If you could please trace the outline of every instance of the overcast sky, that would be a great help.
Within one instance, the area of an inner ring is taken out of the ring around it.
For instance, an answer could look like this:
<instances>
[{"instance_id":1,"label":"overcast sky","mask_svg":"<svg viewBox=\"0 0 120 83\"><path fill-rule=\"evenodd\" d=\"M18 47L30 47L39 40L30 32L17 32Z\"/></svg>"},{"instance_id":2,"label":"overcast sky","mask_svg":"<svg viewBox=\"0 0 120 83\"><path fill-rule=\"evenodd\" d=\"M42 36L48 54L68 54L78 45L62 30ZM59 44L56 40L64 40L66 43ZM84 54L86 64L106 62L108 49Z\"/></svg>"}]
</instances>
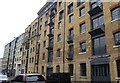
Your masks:
<instances>
[{"instance_id":1,"label":"overcast sky","mask_svg":"<svg viewBox=\"0 0 120 83\"><path fill-rule=\"evenodd\" d=\"M4 46L8 43L14 39L14 37L16 37L22 34L30 23L37 17L37 13L40 9L46 2L46 0L0 0L0 58L3 57L4 51Z\"/></svg>"}]
</instances>

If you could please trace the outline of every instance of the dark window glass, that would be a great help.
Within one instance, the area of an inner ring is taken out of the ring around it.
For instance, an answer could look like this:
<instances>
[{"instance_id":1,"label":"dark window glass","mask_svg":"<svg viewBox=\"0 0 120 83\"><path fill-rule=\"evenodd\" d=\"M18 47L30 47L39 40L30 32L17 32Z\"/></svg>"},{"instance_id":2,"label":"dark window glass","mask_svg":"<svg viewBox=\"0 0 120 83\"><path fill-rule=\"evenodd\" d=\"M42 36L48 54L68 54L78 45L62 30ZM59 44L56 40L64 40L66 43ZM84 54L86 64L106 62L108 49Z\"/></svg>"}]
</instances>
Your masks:
<instances>
[{"instance_id":1,"label":"dark window glass","mask_svg":"<svg viewBox=\"0 0 120 83\"><path fill-rule=\"evenodd\" d=\"M85 14L85 7L84 7L79 10L80 14L80 16L84 16Z\"/></svg>"},{"instance_id":2,"label":"dark window glass","mask_svg":"<svg viewBox=\"0 0 120 83\"><path fill-rule=\"evenodd\" d=\"M61 34L59 34L58 37L57 41L60 42L61 40Z\"/></svg>"},{"instance_id":3,"label":"dark window glass","mask_svg":"<svg viewBox=\"0 0 120 83\"><path fill-rule=\"evenodd\" d=\"M69 53L68 57L70 58L73 58L74 54L74 47L75 46L71 45L69 47L69 52L68 55Z\"/></svg>"},{"instance_id":4,"label":"dark window glass","mask_svg":"<svg viewBox=\"0 0 120 83\"><path fill-rule=\"evenodd\" d=\"M102 6L102 2L103 1L99 0L94 1L96 0L91 0L91 8L93 9L97 7L97 6L101 7Z\"/></svg>"},{"instance_id":5,"label":"dark window glass","mask_svg":"<svg viewBox=\"0 0 120 83\"><path fill-rule=\"evenodd\" d=\"M68 14L72 13L73 11L73 3L71 3L68 7Z\"/></svg>"},{"instance_id":6,"label":"dark window glass","mask_svg":"<svg viewBox=\"0 0 120 83\"><path fill-rule=\"evenodd\" d=\"M60 21L63 17L64 19L64 10L62 10L59 14L59 19Z\"/></svg>"},{"instance_id":7,"label":"dark window glass","mask_svg":"<svg viewBox=\"0 0 120 83\"><path fill-rule=\"evenodd\" d=\"M48 25L48 21L46 21L45 24L46 27Z\"/></svg>"},{"instance_id":8,"label":"dark window glass","mask_svg":"<svg viewBox=\"0 0 120 83\"><path fill-rule=\"evenodd\" d=\"M41 70L43 75L44 75L44 67L43 65Z\"/></svg>"},{"instance_id":9,"label":"dark window glass","mask_svg":"<svg viewBox=\"0 0 120 83\"><path fill-rule=\"evenodd\" d=\"M34 57L32 57L32 64L34 61Z\"/></svg>"},{"instance_id":10,"label":"dark window glass","mask_svg":"<svg viewBox=\"0 0 120 83\"><path fill-rule=\"evenodd\" d=\"M118 32L114 34L115 45L120 45L120 32Z\"/></svg>"},{"instance_id":11,"label":"dark window glass","mask_svg":"<svg viewBox=\"0 0 120 83\"><path fill-rule=\"evenodd\" d=\"M61 29L62 27L62 23L60 21L58 24L58 29Z\"/></svg>"},{"instance_id":12,"label":"dark window glass","mask_svg":"<svg viewBox=\"0 0 120 83\"><path fill-rule=\"evenodd\" d=\"M46 41L43 42L43 47L46 47Z\"/></svg>"},{"instance_id":13,"label":"dark window glass","mask_svg":"<svg viewBox=\"0 0 120 83\"><path fill-rule=\"evenodd\" d=\"M85 23L81 24L80 25L80 33L85 33L86 32L86 28Z\"/></svg>"},{"instance_id":14,"label":"dark window glass","mask_svg":"<svg viewBox=\"0 0 120 83\"><path fill-rule=\"evenodd\" d=\"M80 68L81 72L80 70L80 76L86 76L86 63L82 63L81 65L80 63Z\"/></svg>"},{"instance_id":15,"label":"dark window glass","mask_svg":"<svg viewBox=\"0 0 120 83\"><path fill-rule=\"evenodd\" d=\"M45 60L45 53L43 53L42 60Z\"/></svg>"},{"instance_id":16,"label":"dark window glass","mask_svg":"<svg viewBox=\"0 0 120 83\"><path fill-rule=\"evenodd\" d=\"M93 31L94 30L102 26L103 26L104 22L104 18L105 17L101 16L99 17L98 17L92 20L93 27Z\"/></svg>"},{"instance_id":17,"label":"dark window glass","mask_svg":"<svg viewBox=\"0 0 120 83\"><path fill-rule=\"evenodd\" d=\"M80 52L86 52L86 43L84 42L80 44Z\"/></svg>"},{"instance_id":18,"label":"dark window glass","mask_svg":"<svg viewBox=\"0 0 120 83\"><path fill-rule=\"evenodd\" d=\"M57 57L60 57L60 49L58 49L57 52Z\"/></svg>"},{"instance_id":19,"label":"dark window glass","mask_svg":"<svg viewBox=\"0 0 120 83\"><path fill-rule=\"evenodd\" d=\"M116 61L117 65L117 74L119 78L120 76L120 60L118 60Z\"/></svg>"},{"instance_id":20,"label":"dark window glass","mask_svg":"<svg viewBox=\"0 0 120 83\"><path fill-rule=\"evenodd\" d=\"M106 54L106 45L105 36L101 37L93 39L93 55L95 55Z\"/></svg>"},{"instance_id":21,"label":"dark window glass","mask_svg":"<svg viewBox=\"0 0 120 83\"><path fill-rule=\"evenodd\" d=\"M62 5L62 1L59 2L59 7L63 6Z\"/></svg>"},{"instance_id":22,"label":"dark window glass","mask_svg":"<svg viewBox=\"0 0 120 83\"><path fill-rule=\"evenodd\" d=\"M46 35L46 29L44 32L44 38Z\"/></svg>"},{"instance_id":23,"label":"dark window glass","mask_svg":"<svg viewBox=\"0 0 120 83\"><path fill-rule=\"evenodd\" d=\"M74 15L73 14L69 16L69 23L72 23L74 20Z\"/></svg>"},{"instance_id":24,"label":"dark window glass","mask_svg":"<svg viewBox=\"0 0 120 83\"><path fill-rule=\"evenodd\" d=\"M112 20L119 19L120 17L120 7L118 7L112 10Z\"/></svg>"},{"instance_id":25,"label":"dark window glass","mask_svg":"<svg viewBox=\"0 0 120 83\"><path fill-rule=\"evenodd\" d=\"M60 71L60 66L58 64L56 67L56 73L59 73Z\"/></svg>"},{"instance_id":26,"label":"dark window glass","mask_svg":"<svg viewBox=\"0 0 120 83\"><path fill-rule=\"evenodd\" d=\"M77 6L81 5L81 4L85 3L85 0L77 0Z\"/></svg>"},{"instance_id":27,"label":"dark window glass","mask_svg":"<svg viewBox=\"0 0 120 83\"><path fill-rule=\"evenodd\" d=\"M72 77L73 75L73 64L69 64L69 72Z\"/></svg>"}]
</instances>

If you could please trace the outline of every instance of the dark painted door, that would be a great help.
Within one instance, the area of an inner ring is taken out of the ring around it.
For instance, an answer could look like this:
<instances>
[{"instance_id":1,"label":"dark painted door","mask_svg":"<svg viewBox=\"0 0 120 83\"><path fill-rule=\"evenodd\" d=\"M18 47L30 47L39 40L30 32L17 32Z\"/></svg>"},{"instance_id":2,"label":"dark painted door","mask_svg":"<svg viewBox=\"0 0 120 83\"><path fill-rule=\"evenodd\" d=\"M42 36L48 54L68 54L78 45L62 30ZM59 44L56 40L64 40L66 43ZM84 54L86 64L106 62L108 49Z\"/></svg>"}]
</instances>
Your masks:
<instances>
[{"instance_id":1,"label":"dark painted door","mask_svg":"<svg viewBox=\"0 0 120 83\"><path fill-rule=\"evenodd\" d=\"M92 83L102 83L100 82L105 81L105 83L110 83L110 75L109 64L100 64L96 65L92 65L91 68L91 77Z\"/></svg>"}]
</instances>

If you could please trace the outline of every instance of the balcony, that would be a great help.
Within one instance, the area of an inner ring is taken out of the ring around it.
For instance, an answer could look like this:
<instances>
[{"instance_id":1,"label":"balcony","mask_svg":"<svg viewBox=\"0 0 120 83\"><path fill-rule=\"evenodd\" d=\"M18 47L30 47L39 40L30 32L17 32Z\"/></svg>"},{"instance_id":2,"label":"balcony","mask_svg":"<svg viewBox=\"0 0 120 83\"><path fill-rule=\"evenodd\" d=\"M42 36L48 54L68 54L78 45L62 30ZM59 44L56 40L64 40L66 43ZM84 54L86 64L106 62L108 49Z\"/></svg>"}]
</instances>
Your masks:
<instances>
[{"instance_id":1,"label":"balcony","mask_svg":"<svg viewBox=\"0 0 120 83\"><path fill-rule=\"evenodd\" d=\"M45 49L52 50L53 48L53 43L49 43L48 47Z\"/></svg>"},{"instance_id":2,"label":"balcony","mask_svg":"<svg viewBox=\"0 0 120 83\"><path fill-rule=\"evenodd\" d=\"M104 26L105 28L104 24L102 25L101 25L90 31L89 32L90 35L93 36L98 35L104 33Z\"/></svg>"},{"instance_id":3,"label":"balcony","mask_svg":"<svg viewBox=\"0 0 120 83\"><path fill-rule=\"evenodd\" d=\"M74 35L69 35L68 38L67 42L68 44L73 43Z\"/></svg>"},{"instance_id":4,"label":"balcony","mask_svg":"<svg viewBox=\"0 0 120 83\"><path fill-rule=\"evenodd\" d=\"M69 60L73 60L74 52L75 51L69 51L68 53L68 57L65 59Z\"/></svg>"},{"instance_id":5,"label":"balcony","mask_svg":"<svg viewBox=\"0 0 120 83\"><path fill-rule=\"evenodd\" d=\"M98 5L97 3L96 7L91 8L93 7L91 7L90 11L87 12L92 16L94 16L94 15L103 11L102 2L101 5Z\"/></svg>"}]
</instances>

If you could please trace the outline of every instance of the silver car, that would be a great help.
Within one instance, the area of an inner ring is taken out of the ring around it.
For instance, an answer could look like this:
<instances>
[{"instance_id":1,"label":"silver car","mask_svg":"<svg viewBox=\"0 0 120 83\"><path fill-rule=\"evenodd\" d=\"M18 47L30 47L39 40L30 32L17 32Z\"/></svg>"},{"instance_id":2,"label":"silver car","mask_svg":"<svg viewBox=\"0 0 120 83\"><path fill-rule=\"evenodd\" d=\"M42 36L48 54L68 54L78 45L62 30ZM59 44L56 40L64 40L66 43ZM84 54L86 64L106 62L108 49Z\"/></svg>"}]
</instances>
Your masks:
<instances>
[{"instance_id":1,"label":"silver car","mask_svg":"<svg viewBox=\"0 0 120 83\"><path fill-rule=\"evenodd\" d=\"M8 79L7 75L0 74L0 83L8 83Z\"/></svg>"},{"instance_id":2,"label":"silver car","mask_svg":"<svg viewBox=\"0 0 120 83\"><path fill-rule=\"evenodd\" d=\"M12 80L11 79L10 83L46 83L46 81L44 77L45 76L43 76L39 74L21 74L17 76Z\"/></svg>"}]
</instances>

